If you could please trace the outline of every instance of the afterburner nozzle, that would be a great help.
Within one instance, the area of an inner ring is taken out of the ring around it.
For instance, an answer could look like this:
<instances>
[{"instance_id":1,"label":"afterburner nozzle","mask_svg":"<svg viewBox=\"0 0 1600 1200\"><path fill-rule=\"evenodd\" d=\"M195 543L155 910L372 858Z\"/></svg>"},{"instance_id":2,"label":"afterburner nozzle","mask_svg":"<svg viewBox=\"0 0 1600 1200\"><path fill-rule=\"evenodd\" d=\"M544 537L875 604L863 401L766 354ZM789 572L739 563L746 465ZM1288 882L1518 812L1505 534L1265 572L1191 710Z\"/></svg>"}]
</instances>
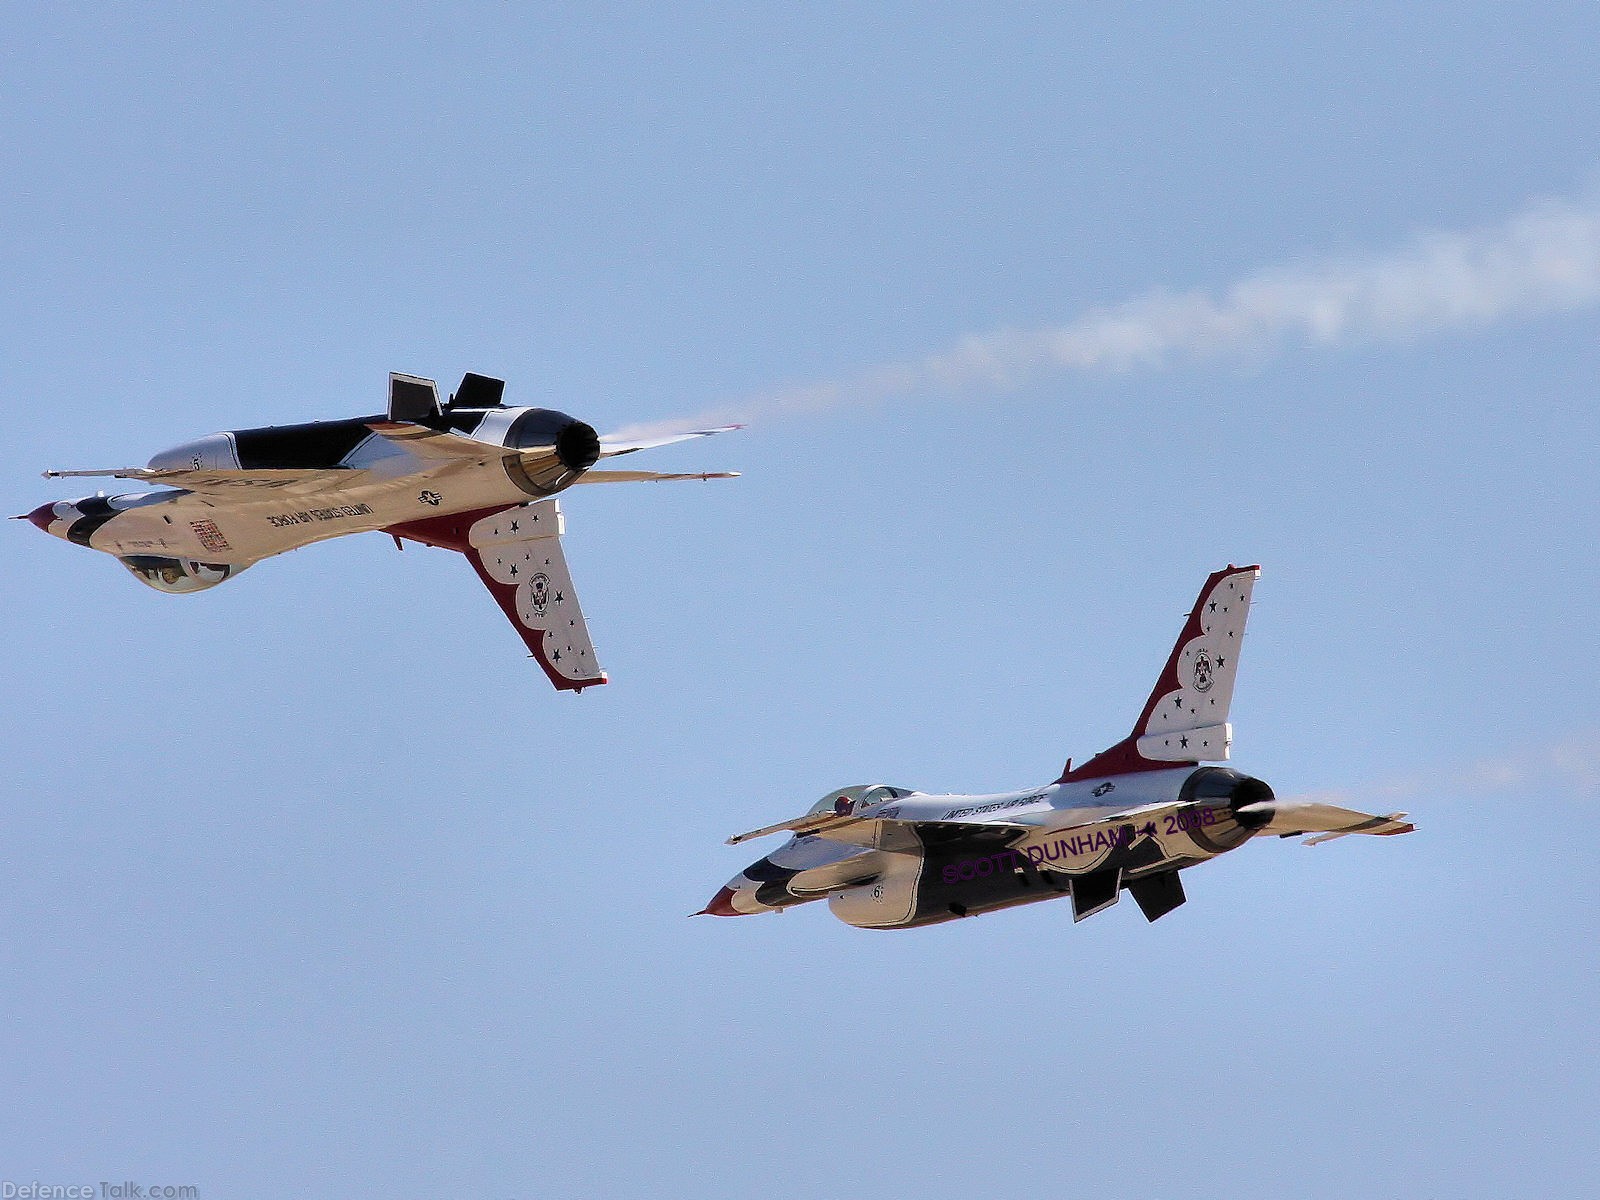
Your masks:
<instances>
[{"instance_id":1,"label":"afterburner nozzle","mask_svg":"<svg viewBox=\"0 0 1600 1200\"><path fill-rule=\"evenodd\" d=\"M1229 802L1235 818L1243 828L1253 831L1263 829L1271 823L1278 810L1278 802L1272 789L1265 781L1245 775L1234 785L1229 796Z\"/></svg>"},{"instance_id":2,"label":"afterburner nozzle","mask_svg":"<svg viewBox=\"0 0 1600 1200\"><path fill-rule=\"evenodd\" d=\"M600 456L600 443L598 435L593 427L584 422L575 420L560 430L555 439L556 455L568 470L578 472L586 471L596 463Z\"/></svg>"}]
</instances>

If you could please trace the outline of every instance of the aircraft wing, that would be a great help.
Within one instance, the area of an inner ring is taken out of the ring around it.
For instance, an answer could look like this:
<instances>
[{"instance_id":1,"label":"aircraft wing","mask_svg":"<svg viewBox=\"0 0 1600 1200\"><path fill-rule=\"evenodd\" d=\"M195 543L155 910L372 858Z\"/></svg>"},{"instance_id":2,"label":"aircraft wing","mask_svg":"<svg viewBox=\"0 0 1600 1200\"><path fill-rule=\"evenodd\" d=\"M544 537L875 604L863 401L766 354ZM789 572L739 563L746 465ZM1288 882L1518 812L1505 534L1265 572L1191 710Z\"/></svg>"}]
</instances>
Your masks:
<instances>
[{"instance_id":1,"label":"aircraft wing","mask_svg":"<svg viewBox=\"0 0 1600 1200\"><path fill-rule=\"evenodd\" d=\"M522 458L524 451L409 422L371 421L367 426L373 432L421 457L438 461L471 461L483 462ZM552 457L553 450L538 457Z\"/></svg>"},{"instance_id":2,"label":"aircraft wing","mask_svg":"<svg viewBox=\"0 0 1600 1200\"><path fill-rule=\"evenodd\" d=\"M460 552L465 555L556 688L575 691L608 682L599 666L561 547L563 523L558 500L552 499L501 508L430 518L388 527L389 534Z\"/></svg>"},{"instance_id":3,"label":"aircraft wing","mask_svg":"<svg viewBox=\"0 0 1600 1200\"><path fill-rule=\"evenodd\" d=\"M797 836L818 836L840 842L890 851L922 849L931 835L943 840L967 839L1009 841L1036 831L1034 826L1003 822L974 823L947 821L924 821L851 815L827 811L794 819L728 838L726 844L733 845L778 832L789 832Z\"/></svg>"},{"instance_id":4,"label":"aircraft wing","mask_svg":"<svg viewBox=\"0 0 1600 1200\"><path fill-rule=\"evenodd\" d=\"M344 487L359 481L367 473L349 468L286 469L172 469L126 468L98 470L45 471L45 478L100 477L125 478L204 493L226 493L238 498L247 493L281 490L308 492Z\"/></svg>"}]
</instances>

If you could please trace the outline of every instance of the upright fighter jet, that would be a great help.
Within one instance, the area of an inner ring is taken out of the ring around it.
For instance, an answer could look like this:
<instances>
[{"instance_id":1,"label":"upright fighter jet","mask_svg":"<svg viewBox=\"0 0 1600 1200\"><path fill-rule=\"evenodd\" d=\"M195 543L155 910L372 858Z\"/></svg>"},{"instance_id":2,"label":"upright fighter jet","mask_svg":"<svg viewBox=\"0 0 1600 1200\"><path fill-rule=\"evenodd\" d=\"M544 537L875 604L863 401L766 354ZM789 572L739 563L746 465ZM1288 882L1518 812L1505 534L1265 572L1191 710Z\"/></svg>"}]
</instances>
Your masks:
<instances>
[{"instance_id":1,"label":"upright fighter jet","mask_svg":"<svg viewBox=\"0 0 1600 1200\"><path fill-rule=\"evenodd\" d=\"M50 534L115 556L140 581L163 592L182 594L213 587L263 559L324 539L373 530L464 554L557 689L578 691L608 681L597 662L561 548L562 515L555 495L576 483L729 479L733 472L680 474L592 469L602 460L739 427L727 426L647 439L600 437L590 425L556 410L503 405L504 381L469 372L451 398L442 404L434 381L392 373L387 414L380 416L231 431L210 435L157 454L145 468L45 472L46 478L108 476L164 485L169 490L46 503L23 517Z\"/></svg>"},{"instance_id":2,"label":"upright fighter jet","mask_svg":"<svg viewBox=\"0 0 1600 1200\"><path fill-rule=\"evenodd\" d=\"M835 917L860 928L889 929L928 925L1047 899L1070 898L1075 922L1108 908L1127 890L1151 922L1186 902L1180 872L1237 848L1255 836L1313 834L1307 845L1355 833L1390 835L1412 832L1403 812L1375 816L1321 803L1277 799L1268 783L1227 768L1199 764L1228 760L1232 737L1228 714L1252 591L1259 567L1230 567L1210 575L1133 730L1125 739L1049 784L1020 792L973 796L933 795L883 784L854 786L827 793L805 816L731 838L729 844L784 831L794 835L781 849L749 866L718 893L699 915L737 916L777 910L825 897Z\"/></svg>"}]
</instances>

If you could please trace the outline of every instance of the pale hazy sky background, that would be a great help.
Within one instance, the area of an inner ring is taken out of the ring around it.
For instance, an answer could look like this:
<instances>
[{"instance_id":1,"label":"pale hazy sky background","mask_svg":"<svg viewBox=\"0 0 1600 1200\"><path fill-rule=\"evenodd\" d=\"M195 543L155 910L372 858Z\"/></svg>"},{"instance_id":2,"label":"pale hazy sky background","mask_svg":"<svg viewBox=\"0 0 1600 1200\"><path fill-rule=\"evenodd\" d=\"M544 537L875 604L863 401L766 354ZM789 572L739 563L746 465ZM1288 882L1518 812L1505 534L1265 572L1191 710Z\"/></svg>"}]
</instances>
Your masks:
<instances>
[{"instance_id":1,"label":"pale hazy sky background","mask_svg":"<svg viewBox=\"0 0 1600 1200\"><path fill-rule=\"evenodd\" d=\"M1287 14L1280 4L1105 6L915 4L781 6L346 5L338 7L12 6L0 79L0 370L13 417L0 452L6 515L70 494L39 470L132 465L194 434L380 410L387 372L503 375L511 402L555 405L607 429L729 410L752 418L747 432L651 453L650 468L744 470L731 484L579 489L565 498L568 555L611 685L576 696L554 694L463 561L368 536L307 548L194 598L143 590L112 561L7 523L4 797L0 822L0 1182L194 1184L203 1198L974 1195L1547 1198L1599 1188L1595 824L1600 811L1595 460L1600 438L1600 10L1591 4L1399 4ZM814 905L773 918L685 920L762 848L721 845L851 782L979 792L1040 783L1126 732L1205 573L1230 561L1264 565L1234 706L1235 764L1276 786L1415 814L1410 838L1256 843L1188 877L1189 905L1152 927L1127 902L1077 927L1058 903L915 932L857 932Z\"/></svg>"}]
</instances>

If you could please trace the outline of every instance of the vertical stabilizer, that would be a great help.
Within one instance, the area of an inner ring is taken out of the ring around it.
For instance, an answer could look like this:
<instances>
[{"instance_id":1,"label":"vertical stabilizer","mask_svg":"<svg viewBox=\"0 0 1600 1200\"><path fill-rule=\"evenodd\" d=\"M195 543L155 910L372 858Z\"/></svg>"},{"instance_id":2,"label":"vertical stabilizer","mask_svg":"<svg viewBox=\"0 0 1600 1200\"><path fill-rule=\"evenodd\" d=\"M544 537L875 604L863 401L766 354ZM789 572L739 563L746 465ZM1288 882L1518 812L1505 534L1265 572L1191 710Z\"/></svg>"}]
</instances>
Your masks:
<instances>
[{"instance_id":1,"label":"vertical stabilizer","mask_svg":"<svg viewBox=\"0 0 1600 1200\"><path fill-rule=\"evenodd\" d=\"M1210 761L1226 761L1232 736L1228 716L1253 587L1261 572L1258 566L1230 567L1210 575L1130 736L1075 770L1065 771L1062 781L1097 778L1108 775Z\"/></svg>"},{"instance_id":2,"label":"vertical stabilizer","mask_svg":"<svg viewBox=\"0 0 1600 1200\"><path fill-rule=\"evenodd\" d=\"M558 501L553 498L537 502L452 514L388 526L384 532L464 554L556 688L575 691L608 682L605 672L599 667L561 546L563 523Z\"/></svg>"}]
</instances>

